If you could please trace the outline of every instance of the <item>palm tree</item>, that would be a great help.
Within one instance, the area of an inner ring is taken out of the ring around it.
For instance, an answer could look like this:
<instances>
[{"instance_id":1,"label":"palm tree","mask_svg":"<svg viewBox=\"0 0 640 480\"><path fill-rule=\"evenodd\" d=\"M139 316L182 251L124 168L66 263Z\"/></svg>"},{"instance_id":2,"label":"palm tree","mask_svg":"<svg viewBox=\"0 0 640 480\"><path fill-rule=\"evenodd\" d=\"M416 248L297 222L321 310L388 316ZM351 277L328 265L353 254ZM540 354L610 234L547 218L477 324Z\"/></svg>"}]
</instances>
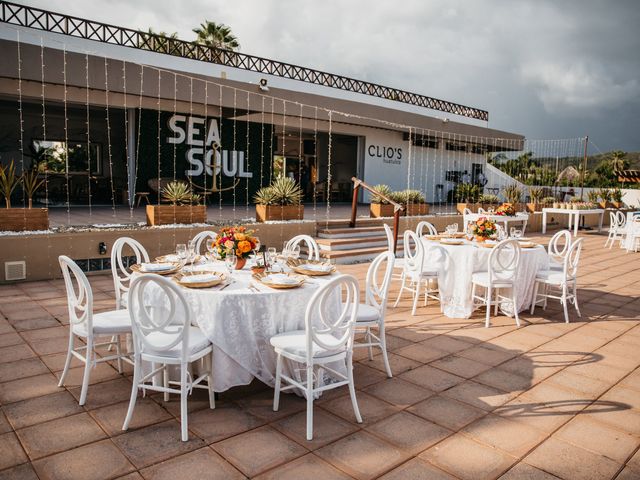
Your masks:
<instances>
[{"instance_id":1,"label":"palm tree","mask_svg":"<svg viewBox=\"0 0 640 480\"><path fill-rule=\"evenodd\" d=\"M613 171L615 172L625 170L629 168L629 164L628 160L624 157L626 157L626 152L618 150L610 152L610 156L609 161Z\"/></svg>"},{"instance_id":2,"label":"palm tree","mask_svg":"<svg viewBox=\"0 0 640 480\"><path fill-rule=\"evenodd\" d=\"M218 24L207 20L197 28L193 29L193 32L197 34L196 42L202 44L213 47L231 50L240 50L240 45L236 37L232 32L230 27L222 23Z\"/></svg>"},{"instance_id":3,"label":"palm tree","mask_svg":"<svg viewBox=\"0 0 640 480\"><path fill-rule=\"evenodd\" d=\"M156 32L150 27L143 38L139 39L139 48L150 50L152 49L169 51L168 47L173 45L170 41L178 38L177 31L170 34L163 31Z\"/></svg>"}]
</instances>

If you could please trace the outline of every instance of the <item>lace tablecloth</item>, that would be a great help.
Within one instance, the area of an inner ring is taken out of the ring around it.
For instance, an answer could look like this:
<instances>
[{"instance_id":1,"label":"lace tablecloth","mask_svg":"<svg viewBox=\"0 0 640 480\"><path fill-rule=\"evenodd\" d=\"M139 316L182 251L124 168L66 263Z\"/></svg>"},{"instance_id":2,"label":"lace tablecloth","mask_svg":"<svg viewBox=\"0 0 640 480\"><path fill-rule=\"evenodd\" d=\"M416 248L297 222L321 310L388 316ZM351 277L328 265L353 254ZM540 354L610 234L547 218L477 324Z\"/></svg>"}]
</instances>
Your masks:
<instances>
[{"instance_id":1,"label":"lace tablecloth","mask_svg":"<svg viewBox=\"0 0 640 480\"><path fill-rule=\"evenodd\" d=\"M487 271L490 248L479 247L474 243L465 241L464 245L446 245L423 237L422 241L425 248L424 271L437 271L442 312L449 318L469 318L474 310L471 295L472 285L471 277L474 272ZM537 272L548 268L549 258L543 246L539 245L534 248L522 248L516 283L518 310L519 312L529 307L532 300L535 277ZM502 309L508 316L512 314L506 306Z\"/></svg>"},{"instance_id":2,"label":"lace tablecloth","mask_svg":"<svg viewBox=\"0 0 640 480\"><path fill-rule=\"evenodd\" d=\"M251 272L246 266L246 270L234 271L232 278L233 282L223 290L219 287L200 289L183 288L183 291L193 310L194 322L214 345L213 362L214 391L221 392L236 386L249 384L254 377L271 386L275 386L276 355L269 341L272 336L283 332L304 329L305 310L312 296L320 286L333 276L307 278L304 285L298 288L277 290L258 283L251 278ZM300 379L301 373L293 362L284 362L284 374ZM343 365L332 365L337 370L347 372ZM259 292L249 289L250 284L256 285ZM218 271L225 272L225 268L222 264ZM340 304L336 294L336 307Z\"/></svg>"}]
</instances>

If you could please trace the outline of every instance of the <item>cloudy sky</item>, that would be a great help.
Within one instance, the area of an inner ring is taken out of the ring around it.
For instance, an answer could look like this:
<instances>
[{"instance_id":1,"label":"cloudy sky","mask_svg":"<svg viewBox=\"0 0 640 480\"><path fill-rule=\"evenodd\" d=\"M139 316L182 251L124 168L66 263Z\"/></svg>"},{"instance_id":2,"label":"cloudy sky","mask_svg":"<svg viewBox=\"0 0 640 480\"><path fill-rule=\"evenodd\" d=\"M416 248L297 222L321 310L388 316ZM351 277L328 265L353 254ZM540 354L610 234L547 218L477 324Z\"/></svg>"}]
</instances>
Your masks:
<instances>
[{"instance_id":1,"label":"cloudy sky","mask_svg":"<svg viewBox=\"0 0 640 480\"><path fill-rule=\"evenodd\" d=\"M233 1L193 0L176 2L172 0L85 0L79 3L60 0L28 0L31 5L123 26L178 33L182 39L194 39L191 29L205 19L229 24L239 39L243 52L338 73L485 109L490 112L489 126L523 134L530 139L582 138L587 133L601 151L616 149L640 152L640 1L636 0L410 0L398 1L364 0L251 0Z\"/></svg>"}]
</instances>

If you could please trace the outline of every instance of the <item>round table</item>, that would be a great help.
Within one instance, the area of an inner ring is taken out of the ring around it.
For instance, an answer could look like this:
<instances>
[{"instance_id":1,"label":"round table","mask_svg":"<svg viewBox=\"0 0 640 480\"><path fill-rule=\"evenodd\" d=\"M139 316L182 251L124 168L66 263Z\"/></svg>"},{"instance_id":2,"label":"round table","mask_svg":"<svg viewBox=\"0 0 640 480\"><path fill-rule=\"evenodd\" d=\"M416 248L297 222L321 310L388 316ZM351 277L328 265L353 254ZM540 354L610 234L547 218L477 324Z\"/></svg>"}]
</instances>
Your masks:
<instances>
[{"instance_id":1,"label":"round table","mask_svg":"<svg viewBox=\"0 0 640 480\"><path fill-rule=\"evenodd\" d=\"M463 245L448 245L422 237L422 241L425 251L423 270L432 272L437 270L441 310L449 318L469 318L473 311L473 304L471 295L472 285L472 273L482 271L487 271L489 254L493 249L478 246L476 242L464 241ZM549 258L543 246L539 245L533 248L522 248L516 280L518 311L524 310L530 306L532 299L536 273L549 267ZM502 309L508 316L512 314L506 306Z\"/></svg>"}]
</instances>

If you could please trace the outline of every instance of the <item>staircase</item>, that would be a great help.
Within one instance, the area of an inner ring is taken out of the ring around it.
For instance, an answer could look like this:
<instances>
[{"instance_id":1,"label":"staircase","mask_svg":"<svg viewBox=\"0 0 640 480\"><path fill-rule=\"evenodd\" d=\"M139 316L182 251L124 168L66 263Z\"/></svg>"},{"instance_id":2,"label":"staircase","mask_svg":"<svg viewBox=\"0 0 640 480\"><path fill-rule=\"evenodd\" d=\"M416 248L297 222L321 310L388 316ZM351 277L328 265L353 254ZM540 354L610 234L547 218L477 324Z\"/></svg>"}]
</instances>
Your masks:
<instances>
[{"instance_id":1,"label":"staircase","mask_svg":"<svg viewBox=\"0 0 640 480\"><path fill-rule=\"evenodd\" d=\"M321 257L328 260L332 263L343 264L357 263L369 261L388 248L387 242L382 219L370 218L358 218L356 228L349 228L349 220L331 220L318 225L318 234L316 241L320 249ZM402 251L402 238L399 236L397 250L400 255Z\"/></svg>"}]
</instances>

